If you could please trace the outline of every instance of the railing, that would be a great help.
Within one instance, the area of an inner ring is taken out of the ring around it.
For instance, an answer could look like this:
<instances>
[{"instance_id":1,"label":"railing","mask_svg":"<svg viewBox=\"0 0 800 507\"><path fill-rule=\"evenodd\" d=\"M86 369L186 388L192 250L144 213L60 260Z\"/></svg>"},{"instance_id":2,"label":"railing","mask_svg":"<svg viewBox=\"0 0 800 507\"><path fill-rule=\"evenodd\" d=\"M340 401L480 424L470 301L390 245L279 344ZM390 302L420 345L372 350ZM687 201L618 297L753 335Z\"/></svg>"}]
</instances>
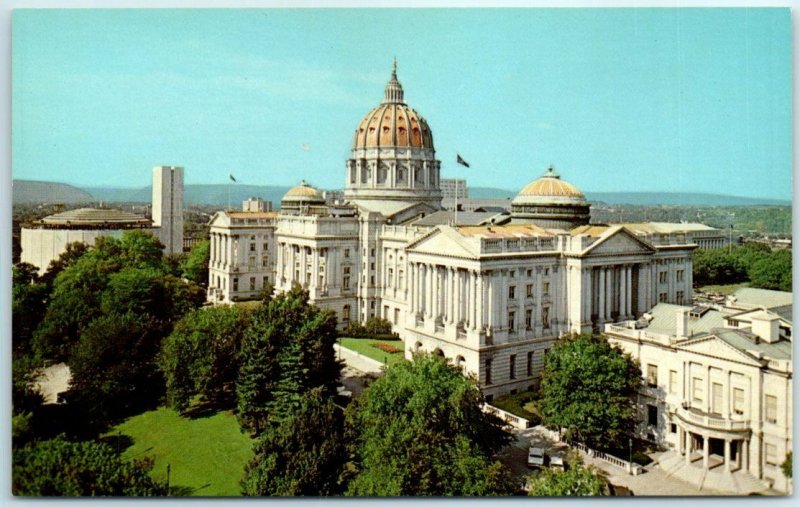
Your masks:
<instances>
[{"instance_id":1,"label":"railing","mask_svg":"<svg viewBox=\"0 0 800 507\"><path fill-rule=\"evenodd\" d=\"M714 415L694 412L688 408L679 407L676 411L680 417L686 421L703 427L728 431L742 431L750 428L750 420L733 420Z\"/></svg>"},{"instance_id":2,"label":"railing","mask_svg":"<svg viewBox=\"0 0 800 507\"><path fill-rule=\"evenodd\" d=\"M508 412L488 404L484 404L483 409L484 411L495 415L511 426L518 429L526 429L530 427L530 421L524 418L520 417Z\"/></svg>"},{"instance_id":3,"label":"railing","mask_svg":"<svg viewBox=\"0 0 800 507\"><path fill-rule=\"evenodd\" d=\"M601 460L626 470L629 473L633 475L638 475L641 471L641 466L606 453L594 450L582 443L577 442L571 444L571 446L585 453L591 457Z\"/></svg>"}]
</instances>

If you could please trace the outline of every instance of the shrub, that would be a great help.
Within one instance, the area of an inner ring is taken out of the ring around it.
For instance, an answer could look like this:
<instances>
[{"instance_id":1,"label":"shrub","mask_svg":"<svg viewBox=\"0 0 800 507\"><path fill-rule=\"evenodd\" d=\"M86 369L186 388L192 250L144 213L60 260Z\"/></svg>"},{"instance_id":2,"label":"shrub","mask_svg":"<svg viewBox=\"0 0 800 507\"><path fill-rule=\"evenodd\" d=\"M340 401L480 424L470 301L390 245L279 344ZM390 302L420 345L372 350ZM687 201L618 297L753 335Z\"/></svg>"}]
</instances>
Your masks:
<instances>
[{"instance_id":1,"label":"shrub","mask_svg":"<svg viewBox=\"0 0 800 507\"><path fill-rule=\"evenodd\" d=\"M402 353L403 351L402 349L390 344L374 341L376 342L370 342L370 346L374 347L385 352L394 354L395 353Z\"/></svg>"},{"instance_id":2,"label":"shrub","mask_svg":"<svg viewBox=\"0 0 800 507\"><path fill-rule=\"evenodd\" d=\"M367 333L371 335L383 335L392 333L392 324L386 319L378 317L371 317L365 322L364 328Z\"/></svg>"}]
</instances>

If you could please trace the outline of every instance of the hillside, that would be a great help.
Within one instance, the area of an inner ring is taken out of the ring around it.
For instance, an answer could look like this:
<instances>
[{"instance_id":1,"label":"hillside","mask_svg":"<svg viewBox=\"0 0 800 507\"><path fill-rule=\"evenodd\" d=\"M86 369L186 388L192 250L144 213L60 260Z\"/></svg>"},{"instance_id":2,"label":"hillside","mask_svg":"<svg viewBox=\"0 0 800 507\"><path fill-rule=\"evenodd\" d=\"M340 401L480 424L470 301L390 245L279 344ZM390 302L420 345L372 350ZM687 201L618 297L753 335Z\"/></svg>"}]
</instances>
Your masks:
<instances>
[{"instance_id":1,"label":"hillside","mask_svg":"<svg viewBox=\"0 0 800 507\"><path fill-rule=\"evenodd\" d=\"M52 182L14 179L12 185L12 204L51 203L76 204L79 203L89 203L95 200L91 194L86 191L68 184Z\"/></svg>"},{"instance_id":2,"label":"hillside","mask_svg":"<svg viewBox=\"0 0 800 507\"><path fill-rule=\"evenodd\" d=\"M184 203L188 205L206 204L219 205L227 205L229 201L232 206L238 207L243 200L252 197L258 197L273 202L273 206L278 207L281 198L291 187L287 186L245 185L240 184L222 185L207 185L189 184L184 187ZM98 200L109 202L151 202L151 186L137 188L111 188L89 187L85 189L89 192Z\"/></svg>"}]
</instances>

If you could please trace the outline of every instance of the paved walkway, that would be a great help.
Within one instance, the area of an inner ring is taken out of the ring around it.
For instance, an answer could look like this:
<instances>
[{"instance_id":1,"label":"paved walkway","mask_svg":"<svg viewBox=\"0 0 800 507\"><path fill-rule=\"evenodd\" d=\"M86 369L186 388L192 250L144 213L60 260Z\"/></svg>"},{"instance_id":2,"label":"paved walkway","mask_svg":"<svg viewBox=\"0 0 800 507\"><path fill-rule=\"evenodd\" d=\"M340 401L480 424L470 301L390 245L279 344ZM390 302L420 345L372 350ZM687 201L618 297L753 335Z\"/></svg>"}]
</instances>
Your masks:
<instances>
[{"instance_id":1,"label":"paved walkway","mask_svg":"<svg viewBox=\"0 0 800 507\"><path fill-rule=\"evenodd\" d=\"M45 404L50 404L57 403L58 395L68 390L71 377L69 367L64 363L59 363L50 366L39 371L39 375L36 377L35 384L43 396Z\"/></svg>"},{"instance_id":2,"label":"paved walkway","mask_svg":"<svg viewBox=\"0 0 800 507\"><path fill-rule=\"evenodd\" d=\"M637 476L629 475L626 470L596 458L592 458L581 452L585 464L594 466L605 473L610 483L616 486L624 486L633 492L635 496L706 496L728 494L736 494L707 490L698 490L697 486L669 475L655 463L647 466L644 473ZM545 449L548 454L566 455L570 448L564 443L550 438L549 431L541 425L524 430L513 430L516 439L503 453L501 458L515 473L522 474L530 473L526 464L528 447L532 444Z\"/></svg>"},{"instance_id":3,"label":"paved walkway","mask_svg":"<svg viewBox=\"0 0 800 507\"><path fill-rule=\"evenodd\" d=\"M346 365L362 372L375 375L382 375L384 364L380 362L344 347L343 347L338 344L333 344L337 354L337 357L344 360Z\"/></svg>"}]
</instances>

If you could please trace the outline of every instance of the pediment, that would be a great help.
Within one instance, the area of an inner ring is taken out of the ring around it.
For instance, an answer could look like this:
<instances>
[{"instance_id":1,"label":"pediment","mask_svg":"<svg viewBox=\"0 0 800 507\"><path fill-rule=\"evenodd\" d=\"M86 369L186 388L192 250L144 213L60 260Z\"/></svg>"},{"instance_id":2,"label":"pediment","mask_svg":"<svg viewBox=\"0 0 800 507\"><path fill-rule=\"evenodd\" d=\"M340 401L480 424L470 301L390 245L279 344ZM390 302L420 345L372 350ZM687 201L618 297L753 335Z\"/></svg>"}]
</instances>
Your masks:
<instances>
[{"instance_id":1,"label":"pediment","mask_svg":"<svg viewBox=\"0 0 800 507\"><path fill-rule=\"evenodd\" d=\"M760 362L745 352L737 349L716 336L712 335L708 335L701 338L688 340L682 343L676 344L676 348L729 361L757 366L761 366Z\"/></svg>"},{"instance_id":2,"label":"pediment","mask_svg":"<svg viewBox=\"0 0 800 507\"><path fill-rule=\"evenodd\" d=\"M449 256L472 259L477 258L477 253L475 252L459 238L457 233L448 228L438 227L430 233L411 244L406 250L410 253L428 254L440 256L444 255Z\"/></svg>"},{"instance_id":3,"label":"pediment","mask_svg":"<svg viewBox=\"0 0 800 507\"><path fill-rule=\"evenodd\" d=\"M588 247L581 255L585 256L624 255L651 255L655 253L655 248L632 233L623 227L612 229L597 241Z\"/></svg>"}]
</instances>

